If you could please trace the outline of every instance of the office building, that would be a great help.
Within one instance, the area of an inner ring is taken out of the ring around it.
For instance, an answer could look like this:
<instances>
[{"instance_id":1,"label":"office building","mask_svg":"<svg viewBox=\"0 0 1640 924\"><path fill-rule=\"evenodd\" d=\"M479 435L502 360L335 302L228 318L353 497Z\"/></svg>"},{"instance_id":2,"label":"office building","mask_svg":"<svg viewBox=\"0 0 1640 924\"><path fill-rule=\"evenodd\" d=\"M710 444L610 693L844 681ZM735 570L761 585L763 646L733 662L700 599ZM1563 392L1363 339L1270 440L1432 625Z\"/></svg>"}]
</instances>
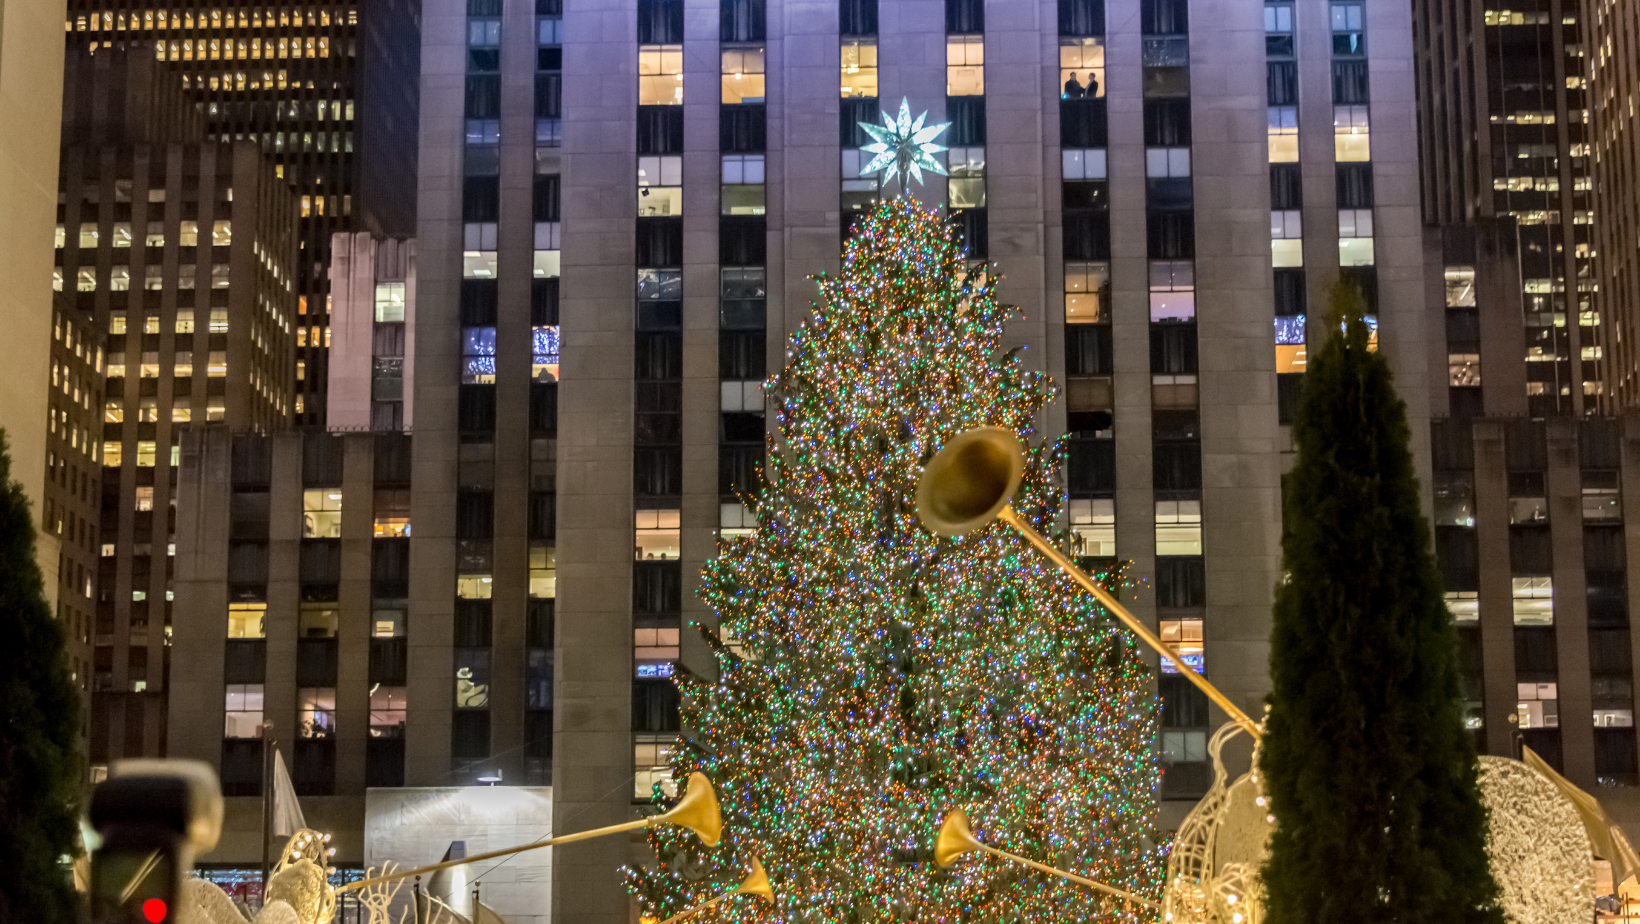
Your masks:
<instances>
[{"instance_id":1,"label":"office building","mask_svg":"<svg viewBox=\"0 0 1640 924\"><path fill-rule=\"evenodd\" d=\"M1580 15L1587 31L1588 105L1592 119L1590 160L1592 187L1602 193L1594 227L1596 305L1612 332L1605 342L1604 369L1609 384L1606 407L1615 410L1636 406L1640 384L1640 357L1634 344L1640 330L1640 265L1637 260L1640 189L1634 170L1640 161L1640 135L1630 103L1640 86L1640 48L1635 45L1640 13L1633 5L1605 0L1585 0Z\"/></svg>"},{"instance_id":2,"label":"office building","mask_svg":"<svg viewBox=\"0 0 1640 924\"><path fill-rule=\"evenodd\" d=\"M1448 356L1451 409L1455 416L1531 414L1534 418L1597 412L1606 386L1599 361L1611 342L1595 302L1594 227L1585 50L1588 38L1578 4L1546 0L1497 8L1478 0L1418 0L1414 4L1424 216L1453 267L1473 267L1475 290L1509 302L1500 317L1508 321L1517 310L1526 323L1519 345L1513 326L1486 328L1486 306L1478 313L1480 329L1465 326L1472 318L1462 313L1448 315ZM1499 403L1477 404L1483 392L1475 386L1496 374L1524 387L1524 410L1511 392L1484 391ZM1476 239L1497 239L1513 260L1500 262L1474 251ZM1451 287L1462 288L1469 270L1459 269Z\"/></svg>"},{"instance_id":3,"label":"office building","mask_svg":"<svg viewBox=\"0 0 1640 924\"><path fill-rule=\"evenodd\" d=\"M102 466L98 521L90 752L93 779L111 758L165 754L165 698L171 639L175 496L180 434L191 426L213 423L266 432L288 425L299 368L292 354L295 311L296 213L292 195L254 144L205 141L199 121L146 47L75 42L68 56L58 212L56 286L65 313L96 328L105 346L94 454Z\"/></svg>"},{"instance_id":4,"label":"office building","mask_svg":"<svg viewBox=\"0 0 1640 924\"><path fill-rule=\"evenodd\" d=\"M1346 274L1368 294L1380 344L1396 367L1424 456L1430 370L1424 231L1419 212L1410 11L1320 0L1263 5L1155 0L894 4L849 0L780 5L735 0L701 11L672 0L579 3L430 0L424 14L413 333L392 331L393 241L353 237L346 253L351 368L363 370L369 319L371 427L377 429L379 370L402 336L415 434L197 435L185 443L178 531L177 706L170 715L172 754L216 761L233 787L223 864L255 857L255 727L270 720L315 813L334 824L342 864L362 862L369 786L463 786L484 777L552 787L554 824L566 831L629 819L659 775L678 730L670 663L711 670L707 646L683 626L713 618L692 593L719 536L757 527L740 500L758 484L766 425L760 381L778 366L815 293L810 274L835 270L851 218L883 189L862 171L860 122L907 102L947 128L949 174L910 192L952 212L973 255L1000 264L1002 297L1022 309L1008 336L1067 389L1047 428L1071 434L1067 514L1082 556L1133 561L1135 611L1179 643L1246 710L1264 696L1270 592L1279 576L1280 475L1303 365L1333 280ZM1175 822L1208 784L1205 738L1219 720L1189 687L1162 676L1163 827ZM642 855L641 845L612 838L556 855L551 912L578 921L628 920L617 867ZM345 386L349 428L365 420L362 370Z\"/></svg>"},{"instance_id":5,"label":"office building","mask_svg":"<svg viewBox=\"0 0 1640 924\"><path fill-rule=\"evenodd\" d=\"M150 47L204 119L207 140L251 144L270 159L276 172L298 195L300 238L294 267L298 301L297 356L307 373L298 384L294 422L323 427L325 367L329 341L329 249L333 233L360 228L379 234L411 234L414 220L416 58L419 8L408 0L375 2L361 19L361 3L306 0L261 4L170 3L153 0L72 0L67 22L71 34L102 43L125 42ZM367 174L359 169L362 159L372 164Z\"/></svg>"}]
</instances>

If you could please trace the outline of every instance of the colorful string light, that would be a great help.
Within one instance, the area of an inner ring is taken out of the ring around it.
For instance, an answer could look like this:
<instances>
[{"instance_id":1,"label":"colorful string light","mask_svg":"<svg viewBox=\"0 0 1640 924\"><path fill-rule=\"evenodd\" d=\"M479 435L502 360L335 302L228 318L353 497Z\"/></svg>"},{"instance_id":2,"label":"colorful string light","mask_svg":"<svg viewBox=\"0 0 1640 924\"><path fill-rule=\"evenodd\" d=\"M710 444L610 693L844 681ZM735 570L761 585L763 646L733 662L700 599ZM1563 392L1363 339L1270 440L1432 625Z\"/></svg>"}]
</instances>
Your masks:
<instances>
[{"instance_id":1,"label":"colorful string light","mask_svg":"<svg viewBox=\"0 0 1640 924\"><path fill-rule=\"evenodd\" d=\"M976 425L1006 426L1028 443L1057 386L1001 349L1004 324L1016 310L997 301L993 271L968 268L953 227L940 213L902 197L875 205L846 245L842 275L817 277L821 293L812 317L791 340L788 366L766 384L778 417L756 534L729 540L704 572L703 597L721 620L722 634L702 628L720 664L716 681L678 670L684 732L671 762L677 777L699 769L717 784L726 828L716 851L673 829L651 829L658 865L625 870L645 917L659 920L734 886L752 856L760 857L774 884L776 904L725 903L712 913L731 922L1080 922L1136 919L1107 896L1031 870L980 856L941 871L931 859L934 836L945 813L963 806L984 842L1152 898L1160 891L1163 856L1154 828L1156 712L1148 668L1128 635L1092 600L1008 528L994 525L961 540L939 540L919 526L912 499L920 467L945 439ZM1058 522L1061 446L1034 445L1014 508L1043 529ZM1105 575L1112 587L1124 582L1120 567Z\"/></svg>"}]
</instances>

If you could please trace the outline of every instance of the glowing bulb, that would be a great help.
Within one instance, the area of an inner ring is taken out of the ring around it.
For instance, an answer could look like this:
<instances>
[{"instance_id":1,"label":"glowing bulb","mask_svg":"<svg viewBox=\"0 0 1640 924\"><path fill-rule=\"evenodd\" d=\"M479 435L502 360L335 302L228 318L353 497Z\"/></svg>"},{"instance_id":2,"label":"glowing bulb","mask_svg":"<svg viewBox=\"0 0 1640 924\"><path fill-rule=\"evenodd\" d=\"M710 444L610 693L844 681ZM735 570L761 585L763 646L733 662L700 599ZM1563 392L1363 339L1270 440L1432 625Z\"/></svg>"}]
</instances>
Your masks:
<instances>
[{"instance_id":1,"label":"glowing bulb","mask_svg":"<svg viewBox=\"0 0 1640 924\"><path fill-rule=\"evenodd\" d=\"M1274 814L1266 815L1267 822L1273 824L1276 820Z\"/></svg>"},{"instance_id":2,"label":"glowing bulb","mask_svg":"<svg viewBox=\"0 0 1640 924\"><path fill-rule=\"evenodd\" d=\"M1243 916L1240 912L1233 914L1232 919L1233 924L1239 924L1243 920Z\"/></svg>"},{"instance_id":3,"label":"glowing bulb","mask_svg":"<svg viewBox=\"0 0 1640 924\"><path fill-rule=\"evenodd\" d=\"M1231 894L1227 896L1227 903L1232 905L1235 904L1238 898L1235 894Z\"/></svg>"},{"instance_id":4,"label":"glowing bulb","mask_svg":"<svg viewBox=\"0 0 1640 924\"><path fill-rule=\"evenodd\" d=\"M1266 803L1266 800L1262 795L1255 800L1257 806L1263 807Z\"/></svg>"},{"instance_id":5,"label":"glowing bulb","mask_svg":"<svg viewBox=\"0 0 1640 924\"><path fill-rule=\"evenodd\" d=\"M300 859L302 855L300 850L293 850L292 855L293 859Z\"/></svg>"}]
</instances>

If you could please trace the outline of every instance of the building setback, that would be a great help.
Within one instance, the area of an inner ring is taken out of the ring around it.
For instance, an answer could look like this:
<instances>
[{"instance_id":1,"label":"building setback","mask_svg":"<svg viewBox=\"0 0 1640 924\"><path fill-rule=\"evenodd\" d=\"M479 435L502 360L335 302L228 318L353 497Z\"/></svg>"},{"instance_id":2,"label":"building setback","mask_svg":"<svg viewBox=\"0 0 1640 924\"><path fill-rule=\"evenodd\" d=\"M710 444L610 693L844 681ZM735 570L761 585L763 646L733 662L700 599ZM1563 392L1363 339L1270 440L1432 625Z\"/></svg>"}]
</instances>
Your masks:
<instances>
[{"instance_id":1,"label":"building setback","mask_svg":"<svg viewBox=\"0 0 1640 924\"><path fill-rule=\"evenodd\" d=\"M295 209L289 190L253 145L210 143L146 49L76 45L70 50L65 96L75 104L65 114L57 240L57 283L65 309L107 337L98 453L102 464L93 653L90 759L94 778L113 757L165 754L165 702L171 638L175 484L181 431L208 423L265 431L283 428L291 417L293 373Z\"/></svg>"}]
</instances>

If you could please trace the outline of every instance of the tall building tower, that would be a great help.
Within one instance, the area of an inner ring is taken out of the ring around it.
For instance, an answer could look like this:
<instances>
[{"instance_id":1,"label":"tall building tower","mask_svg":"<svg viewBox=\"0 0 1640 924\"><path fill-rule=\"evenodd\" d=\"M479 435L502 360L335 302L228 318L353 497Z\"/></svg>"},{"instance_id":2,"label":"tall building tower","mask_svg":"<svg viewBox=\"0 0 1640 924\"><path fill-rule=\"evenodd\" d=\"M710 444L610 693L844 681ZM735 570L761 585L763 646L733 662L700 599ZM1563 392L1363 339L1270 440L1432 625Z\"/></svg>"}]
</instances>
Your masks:
<instances>
[{"instance_id":1,"label":"tall building tower","mask_svg":"<svg viewBox=\"0 0 1640 924\"><path fill-rule=\"evenodd\" d=\"M1640 239L1636 238L1640 214L1640 184L1636 183L1635 168L1640 159L1640 128L1630 102L1640 90L1640 46L1635 45L1640 13L1633 5L1605 0L1584 0L1581 14L1587 30L1588 99L1592 117L1592 186L1603 194L1595 225L1597 306L1612 334L1604 341L1608 410L1617 411L1640 405L1640 355L1635 346L1640 333Z\"/></svg>"},{"instance_id":2,"label":"tall building tower","mask_svg":"<svg viewBox=\"0 0 1640 924\"><path fill-rule=\"evenodd\" d=\"M1070 434L1067 516L1081 556L1132 561L1131 602L1248 711L1264 696L1270 592L1279 577L1280 479L1307 343L1321 340L1327 289L1342 274L1364 289L1424 445L1429 381L1424 238L1411 177L1417 159L1410 12L1345 0L1247 4L1225 0L953 0L940 4L654 0L429 0L425 18L413 339L401 329L388 241L350 242L350 362L363 369L364 305L371 304L372 364L407 337L401 382L414 395L414 434L263 437L214 434L188 442L179 519L177 660L190 693L171 716L173 754L218 761L234 788L230 818L251 817L260 751L243 733L271 718L302 789L336 821L341 862L371 857L369 806L391 787L462 787L482 778L551 787L553 825L566 831L629 819L650 792L681 729L668 675L676 661L711 672L710 652L686 624L714 619L693 594L720 536L759 527L742 501L758 488L767 422L761 384L810 310L814 272L834 271L853 215L887 190L862 170L860 123L907 105L948 127L948 173L909 192L957 220L972 257L1000 265L1002 296L1022 310L1008 335L1066 389L1045 427ZM1209 783L1205 746L1218 717L1177 677L1162 676L1163 827L1177 821ZM553 856L551 914L578 921L627 921L617 867L643 858L629 842L604 839ZM265 607L266 639L234 638L242 606ZM221 862L247 862L258 846L233 840ZM361 419L364 389L354 377L350 413Z\"/></svg>"},{"instance_id":3,"label":"tall building tower","mask_svg":"<svg viewBox=\"0 0 1640 924\"><path fill-rule=\"evenodd\" d=\"M1505 8L1478 0L1419 0L1414 5L1417 24L1417 73L1424 218L1440 229L1452 309L1446 319L1453 415L1526 414L1535 417L1594 413L1605 388L1599 360L1608 343L1594 299L1589 110L1585 70L1586 35L1579 4L1565 0L1543 0ZM1520 358L1526 359L1523 406L1515 392ZM1524 342L1516 346L1518 319L1524 319ZM1504 375L1497 388L1486 380Z\"/></svg>"},{"instance_id":4,"label":"tall building tower","mask_svg":"<svg viewBox=\"0 0 1640 924\"><path fill-rule=\"evenodd\" d=\"M106 360L94 364L100 379L85 390L102 396L95 455L101 464L95 586L90 757L94 775L112 759L165 754L165 703L172 635L175 490L182 430L212 423L263 431L283 429L291 416L294 391L296 216L290 191L253 144L205 141L199 119L146 47L75 41L67 61L55 282L66 313L97 331L97 347L106 342ZM64 375L84 375L71 364Z\"/></svg>"},{"instance_id":5,"label":"tall building tower","mask_svg":"<svg viewBox=\"0 0 1640 924\"><path fill-rule=\"evenodd\" d=\"M324 426L324 388L330 336L328 267L332 234L359 228L379 234L412 234L418 8L407 0L382 0L361 18L361 4L300 0L270 4L157 3L152 0L72 0L69 6L69 31L102 43L121 41L149 47L200 110L208 141L246 142L262 151L297 195L301 232L296 263L298 393L294 423ZM360 159L368 159L372 169L362 174Z\"/></svg>"}]
</instances>

